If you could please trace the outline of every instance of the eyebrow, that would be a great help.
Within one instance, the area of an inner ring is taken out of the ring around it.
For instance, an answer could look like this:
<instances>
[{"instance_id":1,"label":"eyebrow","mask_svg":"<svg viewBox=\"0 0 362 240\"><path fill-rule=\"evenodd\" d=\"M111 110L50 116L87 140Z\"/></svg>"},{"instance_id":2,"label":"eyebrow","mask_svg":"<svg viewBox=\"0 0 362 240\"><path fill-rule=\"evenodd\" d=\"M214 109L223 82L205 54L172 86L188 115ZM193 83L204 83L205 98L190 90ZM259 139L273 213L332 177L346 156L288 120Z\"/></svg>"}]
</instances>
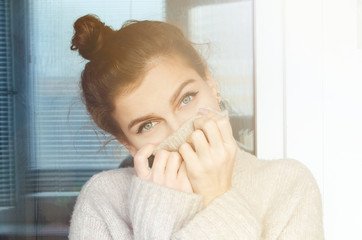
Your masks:
<instances>
[{"instance_id":1,"label":"eyebrow","mask_svg":"<svg viewBox=\"0 0 362 240\"><path fill-rule=\"evenodd\" d=\"M177 89L170 100L170 103L173 104L175 103L173 102L175 102L177 98L180 94L184 87L189 84L196 81L197 80L191 79L190 79L186 81L181 84Z\"/></svg>"},{"instance_id":2,"label":"eyebrow","mask_svg":"<svg viewBox=\"0 0 362 240\"><path fill-rule=\"evenodd\" d=\"M179 95L184 88L186 86L191 83L197 81L193 79L189 79L181 84L177 89L172 96L170 100L170 103L173 104L176 100ZM146 120L156 117L152 114L148 114L148 115L143 116L135 119L133 120L129 123L128 128L129 130L135 125Z\"/></svg>"},{"instance_id":3,"label":"eyebrow","mask_svg":"<svg viewBox=\"0 0 362 240\"><path fill-rule=\"evenodd\" d=\"M149 115L143 116L139 118L133 120L129 123L128 128L129 129L133 128L132 127L140 122L142 122L151 118L154 118L154 115L150 114Z\"/></svg>"}]
</instances>

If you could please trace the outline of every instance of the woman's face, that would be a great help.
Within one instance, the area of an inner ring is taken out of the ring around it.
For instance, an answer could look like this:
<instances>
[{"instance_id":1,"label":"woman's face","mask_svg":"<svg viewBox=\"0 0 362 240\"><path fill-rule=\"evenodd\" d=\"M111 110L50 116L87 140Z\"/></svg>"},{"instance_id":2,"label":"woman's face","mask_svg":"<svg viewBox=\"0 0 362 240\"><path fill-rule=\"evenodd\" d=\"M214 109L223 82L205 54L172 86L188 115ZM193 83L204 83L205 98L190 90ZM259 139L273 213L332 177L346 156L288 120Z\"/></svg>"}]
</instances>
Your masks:
<instances>
[{"instance_id":1,"label":"woman's face","mask_svg":"<svg viewBox=\"0 0 362 240\"><path fill-rule=\"evenodd\" d=\"M115 110L113 115L120 126L128 141L120 140L127 148L133 156L143 146L149 143L157 145L163 140L179 128L183 123L196 114L200 108L210 107L215 109L220 110L217 98L218 88L211 76L206 79L202 79L196 71L187 65L178 57L162 57L155 61L150 69L145 75L140 85L135 89L129 93L119 95L115 99Z\"/></svg>"}]
</instances>

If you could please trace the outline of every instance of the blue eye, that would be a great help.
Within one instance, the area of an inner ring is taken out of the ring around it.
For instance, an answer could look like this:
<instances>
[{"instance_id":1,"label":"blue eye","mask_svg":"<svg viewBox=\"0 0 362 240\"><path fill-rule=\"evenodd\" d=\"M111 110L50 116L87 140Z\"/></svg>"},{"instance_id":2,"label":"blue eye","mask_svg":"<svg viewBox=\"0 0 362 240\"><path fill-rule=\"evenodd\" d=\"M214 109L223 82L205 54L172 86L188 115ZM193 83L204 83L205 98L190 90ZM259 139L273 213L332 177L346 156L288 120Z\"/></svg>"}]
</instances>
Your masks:
<instances>
[{"instance_id":1,"label":"blue eye","mask_svg":"<svg viewBox=\"0 0 362 240\"><path fill-rule=\"evenodd\" d=\"M183 106L188 104L189 102L193 100L194 96L195 96L199 93L197 92L188 92L190 93L186 93L182 98L180 105L180 107L184 107Z\"/></svg>"},{"instance_id":2,"label":"blue eye","mask_svg":"<svg viewBox=\"0 0 362 240\"><path fill-rule=\"evenodd\" d=\"M155 122L147 122L143 124L142 124L139 128L137 132L138 133L142 133L144 131L148 131L158 123Z\"/></svg>"},{"instance_id":3,"label":"blue eye","mask_svg":"<svg viewBox=\"0 0 362 240\"><path fill-rule=\"evenodd\" d=\"M185 104L187 104L192 100L192 96L188 96L183 99L181 104L187 105Z\"/></svg>"}]
</instances>

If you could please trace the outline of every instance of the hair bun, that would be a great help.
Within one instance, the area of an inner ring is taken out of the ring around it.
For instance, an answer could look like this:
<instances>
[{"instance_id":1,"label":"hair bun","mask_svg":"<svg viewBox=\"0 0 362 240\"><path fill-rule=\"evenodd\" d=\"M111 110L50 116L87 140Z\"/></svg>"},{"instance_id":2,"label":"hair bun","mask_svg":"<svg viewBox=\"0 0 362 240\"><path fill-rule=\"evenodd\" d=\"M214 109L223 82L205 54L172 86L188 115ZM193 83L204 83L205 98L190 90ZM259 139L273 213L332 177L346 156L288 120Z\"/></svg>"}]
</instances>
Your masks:
<instances>
[{"instance_id":1,"label":"hair bun","mask_svg":"<svg viewBox=\"0 0 362 240\"><path fill-rule=\"evenodd\" d=\"M71 50L78 50L79 54L85 59L92 60L98 53L102 48L105 42L113 32L113 30L102 22L99 19L96 15L86 15L79 18L74 24L74 28L75 32L72 41Z\"/></svg>"}]
</instances>

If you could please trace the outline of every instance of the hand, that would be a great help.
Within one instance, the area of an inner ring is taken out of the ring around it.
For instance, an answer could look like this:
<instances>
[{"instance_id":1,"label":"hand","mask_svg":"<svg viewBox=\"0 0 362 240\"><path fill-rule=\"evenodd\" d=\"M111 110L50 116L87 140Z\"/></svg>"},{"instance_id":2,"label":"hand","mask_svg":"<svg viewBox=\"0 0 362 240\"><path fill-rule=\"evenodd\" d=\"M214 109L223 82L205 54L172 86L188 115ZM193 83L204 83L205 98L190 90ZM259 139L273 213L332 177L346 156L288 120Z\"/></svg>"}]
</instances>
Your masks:
<instances>
[{"instance_id":1,"label":"hand","mask_svg":"<svg viewBox=\"0 0 362 240\"><path fill-rule=\"evenodd\" d=\"M150 170L148 163L148 158L152 153L155 147L154 145L148 144L143 147L135 154L134 159L134 165L137 176L142 179L148 181L167 187L177 190L186 192L191 193L193 192L190 182L187 176L185 162L181 158L180 154L176 152L170 152L165 150L161 150L157 152L154 158L153 164Z\"/></svg>"},{"instance_id":2,"label":"hand","mask_svg":"<svg viewBox=\"0 0 362 240\"><path fill-rule=\"evenodd\" d=\"M179 151L186 164L187 172L190 181L194 192L202 195L204 199L204 205L206 206L213 200L227 191L231 188L233 167L236 154L237 146L235 139L233 137L231 126L229 121L226 116L221 116L215 113L206 110L204 112L204 116L195 120L194 123L195 131L190 135L188 143L185 143L180 146Z\"/></svg>"}]
</instances>

